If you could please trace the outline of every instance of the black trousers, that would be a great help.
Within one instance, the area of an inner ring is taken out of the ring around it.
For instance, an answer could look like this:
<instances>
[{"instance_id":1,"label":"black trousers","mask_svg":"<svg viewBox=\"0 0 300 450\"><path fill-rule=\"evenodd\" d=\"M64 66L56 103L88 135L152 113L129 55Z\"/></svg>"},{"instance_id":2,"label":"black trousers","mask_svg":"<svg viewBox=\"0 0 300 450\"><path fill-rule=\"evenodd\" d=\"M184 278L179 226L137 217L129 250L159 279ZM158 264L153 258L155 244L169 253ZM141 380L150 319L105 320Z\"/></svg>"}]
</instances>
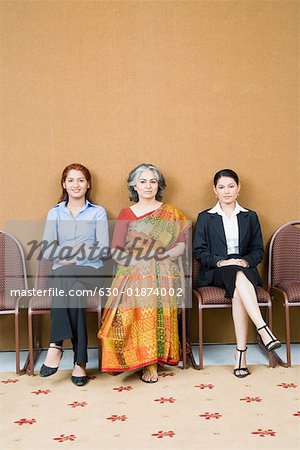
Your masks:
<instances>
[{"instance_id":1,"label":"black trousers","mask_svg":"<svg viewBox=\"0 0 300 450\"><path fill-rule=\"evenodd\" d=\"M74 364L84 364L88 361L87 352L87 345L86 306L86 295L80 291L91 290L105 286L102 268L98 269L88 266L78 266L71 264L56 268L47 279L47 288L51 287L62 292L58 295L53 295L51 309L51 335L50 342L58 343L66 339L71 339L74 352Z\"/></svg>"}]
</instances>

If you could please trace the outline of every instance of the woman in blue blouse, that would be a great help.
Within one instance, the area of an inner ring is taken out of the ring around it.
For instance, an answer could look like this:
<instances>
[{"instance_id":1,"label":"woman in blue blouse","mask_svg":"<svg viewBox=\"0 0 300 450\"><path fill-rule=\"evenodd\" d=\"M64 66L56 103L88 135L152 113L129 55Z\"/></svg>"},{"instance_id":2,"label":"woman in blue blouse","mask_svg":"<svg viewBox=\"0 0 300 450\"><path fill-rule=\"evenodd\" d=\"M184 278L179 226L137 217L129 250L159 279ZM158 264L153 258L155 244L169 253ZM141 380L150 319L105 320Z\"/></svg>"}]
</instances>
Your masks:
<instances>
[{"instance_id":1,"label":"woman in blue blouse","mask_svg":"<svg viewBox=\"0 0 300 450\"><path fill-rule=\"evenodd\" d=\"M63 295L52 296L51 317L51 341L45 362L41 367L40 376L47 377L56 373L63 353L62 346L64 340L71 338L74 352L74 365L71 380L76 386L82 386L86 384L88 379L86 375L85 367L87 362L87 334L85 312L85 295L80 295L82 290L93 289L103 286L102 278L103 264L102 257L108 252L109 240L107 216L104 208L91 203L90 193L92 185L90 171L80 164L71 164L64 169L61 180L62 194L58 204L49 210L45 227L43 238L49 244L42 257L53 260L52 273L47 281L47 287L57 288L54 292L63 291Z\"/></svg>"}]
</instances>

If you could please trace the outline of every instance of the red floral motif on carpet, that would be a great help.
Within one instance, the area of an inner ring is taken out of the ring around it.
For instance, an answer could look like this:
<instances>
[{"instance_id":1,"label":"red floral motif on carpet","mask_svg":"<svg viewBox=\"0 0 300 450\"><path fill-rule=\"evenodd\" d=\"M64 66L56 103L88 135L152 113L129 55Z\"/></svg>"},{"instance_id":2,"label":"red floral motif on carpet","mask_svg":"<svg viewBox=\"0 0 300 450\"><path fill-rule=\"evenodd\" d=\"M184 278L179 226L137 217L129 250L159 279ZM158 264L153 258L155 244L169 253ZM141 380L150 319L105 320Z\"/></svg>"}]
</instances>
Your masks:
<instances>
[{"instance_id":1,"label":"red floral motif on carpet","mask_svg":"<svg viewBox=\"0 0 300 450\"><path fill-rule=\"evenodd\" d=\"M282 387L285 389L292 388L297 388L297 385L293 383L280 383L282 384L277 384L277 386Z\"/></svg>"},{"instance_id":2,"label":"red floral motif on carpet","mask_svg":"<svg viewBox=\"0 0 300 450\"><path fill-rule=\"evenodd\" d=\"M249 403L252 402L260 402L263 400L259 397L251 397L247 396L245 397L240 399L240 401L244 401Z\"/></svg>"},{"instance_id":3,"label":"red floral motif on carpet","mask_svg":"<svg viewBox=\"0 0 300 450\"><path fill-rule=\"evenodd\" d=\"M210 390L215 388L216 387L212 384L199 384L201 385L197 385L193 387L200 388L201 390L206 389L210 389Z\"/></svg>"},{"instance_id":4,"label":"red floral motif on carpet","mask_svg":"<svg viewBox=\"0 0 300 450\"><path fill-rule=\"evenodd\" d=\"M15 423L21 426L21 425L28 424L32 425L32 424L36 423L36 419L34 418L30 419L23 418L19 419L20 420L13 422Z\"/></svg>"},{"instance_id":5,"label":"red floral motif on carpet","mask_svg":"<svg viewBox=\"0 0 300 450\"><path fill-rule=\"evenodd\" d=\"M168 398L162 397L158 399L153 400L156 402L158 402L162 404L163 403L175 403L176 400L172 397Z\"/></svg>"},{"instance_id":6,"label":"red floral motif on carpet","mask_svg":"<svg viewBox=\"0 0 300 450\"><path fill-rule=\"evenodd\" d=\"M270 436L275 437L276 433L274 430L270 429L265 430L261 429L256 430L258 431L252 432L251 433L251 434L256 435L260 436L258 437L263 437Z\"/></svg>"},{"instance_id":7,"label":"red floral motif on carpet","mask_svg":"<svg viewBox=\"0 0 300 450\"><path fill-rule=\"evenodd\" d=\"M214 419L218 419L222 417L223 416L219 413L212 413L206 412L203 414L199 415L199 417L202 417L207 420Z\"/></svg>"},{"instance_id":8,"label":"red floral motif on carpet","mask_svg":"<svg viewBox=\"0 0 300 450\"><path fill-rule=\"evenodd\" d=\"M115 415L111 415L113 416L107 417L107 420L111 420L113 422L117 421L121 421L123 422L127 420L127 416L125 415L119 415L121 416Z\"/></svg>"},{"instance_id":9,"label":"red floral motif on carpet","mask_svg":"<svg viewBox=\"0 0 300 450\"><path fill-rule=\"evenodd\" d=\"M51 390L50 389L44 390L38 389L40 390L30 392L34 394L36 395L45 394L51 393Z\"/></svg>"},{"instance_id":10,"label":"red floral motif on carpet","mask_svg":"<svg viewBox=\"0 0 300 450\"><path fill-rule=\"evenodd\" d=\"M68 435L62 434L58 437L52 439L55 441L61 442L68 441L73 441L77 438L76 437L74 434Z\"/></svg>"},{"instance_id":11,"label":"red floral motif on carpet","mask_svg":"<svg viewBox=\"0 0 300 450\"><path fill-rule=\"evenodd\" d=\"M130 391L134 388L131 386L118 386L120 387L116 387L112 389L115 390L119 392L126 391Z\"/></svg>"},{"instance_id":12,"label":"red floral motif on carpet","mask_svg":"<svg viewBox=\"0 0 300 450\"><path fill-rule=\"evenodd\" d=\"M300 417L300 411L297 411L297 413L293 414L293 416Z\"/></svg>"},{"instance_id":13,"label":"red floral motif on carpet","mask_svg":"<svg viewBox=\"0 0 300 450\"><path fill-rule=\"evenodd\" d=\"M168 376L172 377L176 375L174 372L162 372L157 375L160 377L168 377Z\"/></svg>"},{"instance_id":14,"label":"red floral motif on carpet","mask_svg":"<svg viewBox=\"0 0 300 450\"><path fill-rule=\"evenodd\" d=\"M151 436L159 438L167 437L171 437L175 436L175 433L172 431L165 431L167 432L162 431L158 431L157 433L151 435Z\"/></svg>"},{"instance_id":15,"label":"red floral motif on carpet","mask_svg":"<svg viewBox=\"0 0 300 450\"><path fill-rule=\"evenodd\" d=\"M17 379L9 379L1 381L3 384L7 384L11 383L13 384L19 382L19 380Z\"/></svg>"},{"instance_id":16,"label":"red floral motif on carpet","mask_svg":"<svg viewBox=\"0 0 300 450\"><path fill-rule=\"evenodd\" d=\"M72 408L80 407L84 407L89 403L85 402L81 402L75 401L72 403L68 404L68 406L70 406Z\"/></svg>"}]
</instances>

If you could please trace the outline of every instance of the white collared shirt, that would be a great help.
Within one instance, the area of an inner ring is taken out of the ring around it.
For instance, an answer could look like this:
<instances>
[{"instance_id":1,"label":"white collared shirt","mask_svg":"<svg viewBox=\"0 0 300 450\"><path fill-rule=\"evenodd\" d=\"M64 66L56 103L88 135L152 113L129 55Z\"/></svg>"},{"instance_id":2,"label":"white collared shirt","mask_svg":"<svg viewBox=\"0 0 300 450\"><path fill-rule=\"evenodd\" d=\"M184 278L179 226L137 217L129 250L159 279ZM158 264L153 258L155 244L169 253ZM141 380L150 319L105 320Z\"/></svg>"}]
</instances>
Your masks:
<instances>
[{"instance_id":1,"label":"white collared shirt","mask_svg":"<svg viewBox=\"0 0 300 450\"><path fill-rule=\"evenodd\" d=\"M208 211L208 213L216 213L223 217L222 218L225 234L227 246L227 254L239 254L239 230L238 225L237 214L242 211L243 212L249 212L241 206L237 202L230 218L227 216L222 209L219 201L213 208Z\"/></svg>"}]
</instances>

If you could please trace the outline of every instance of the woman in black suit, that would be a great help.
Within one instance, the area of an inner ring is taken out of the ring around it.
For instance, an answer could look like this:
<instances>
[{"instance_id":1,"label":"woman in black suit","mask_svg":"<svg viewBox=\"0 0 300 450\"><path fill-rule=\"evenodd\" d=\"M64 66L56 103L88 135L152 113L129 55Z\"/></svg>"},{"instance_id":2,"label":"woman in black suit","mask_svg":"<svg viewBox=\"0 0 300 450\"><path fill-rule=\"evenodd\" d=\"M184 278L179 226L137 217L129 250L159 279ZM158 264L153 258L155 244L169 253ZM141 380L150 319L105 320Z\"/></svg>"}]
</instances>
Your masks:
<instances>
[{"instance_id":1,"label":"woman in black suit","mask_svg":"<svg viewBox=\"0 0 300 450\"><path fill-rule=\"evenodd\" d=\"M262 282L256 267L262 260L264 251L261 230L258 218L255 212L241 207L236 200L239 194L240 188L238 175L230 169L223 169L214 175L214 191L219 201L214 208L201 212L198 216L195 233L193 254L200 264L198 286L206 286L210 285L225 288L225 297L232 299L232 312L237 343L236 363L234 370L235 376L242 378L248 376L250 372L246 366L246 356L245 358L248 324L248 317L250 317L257 329L267 350L271 351L282 346L265 323L258 306L255 286L261 286Z\"/></svg>"}]
</instances>

